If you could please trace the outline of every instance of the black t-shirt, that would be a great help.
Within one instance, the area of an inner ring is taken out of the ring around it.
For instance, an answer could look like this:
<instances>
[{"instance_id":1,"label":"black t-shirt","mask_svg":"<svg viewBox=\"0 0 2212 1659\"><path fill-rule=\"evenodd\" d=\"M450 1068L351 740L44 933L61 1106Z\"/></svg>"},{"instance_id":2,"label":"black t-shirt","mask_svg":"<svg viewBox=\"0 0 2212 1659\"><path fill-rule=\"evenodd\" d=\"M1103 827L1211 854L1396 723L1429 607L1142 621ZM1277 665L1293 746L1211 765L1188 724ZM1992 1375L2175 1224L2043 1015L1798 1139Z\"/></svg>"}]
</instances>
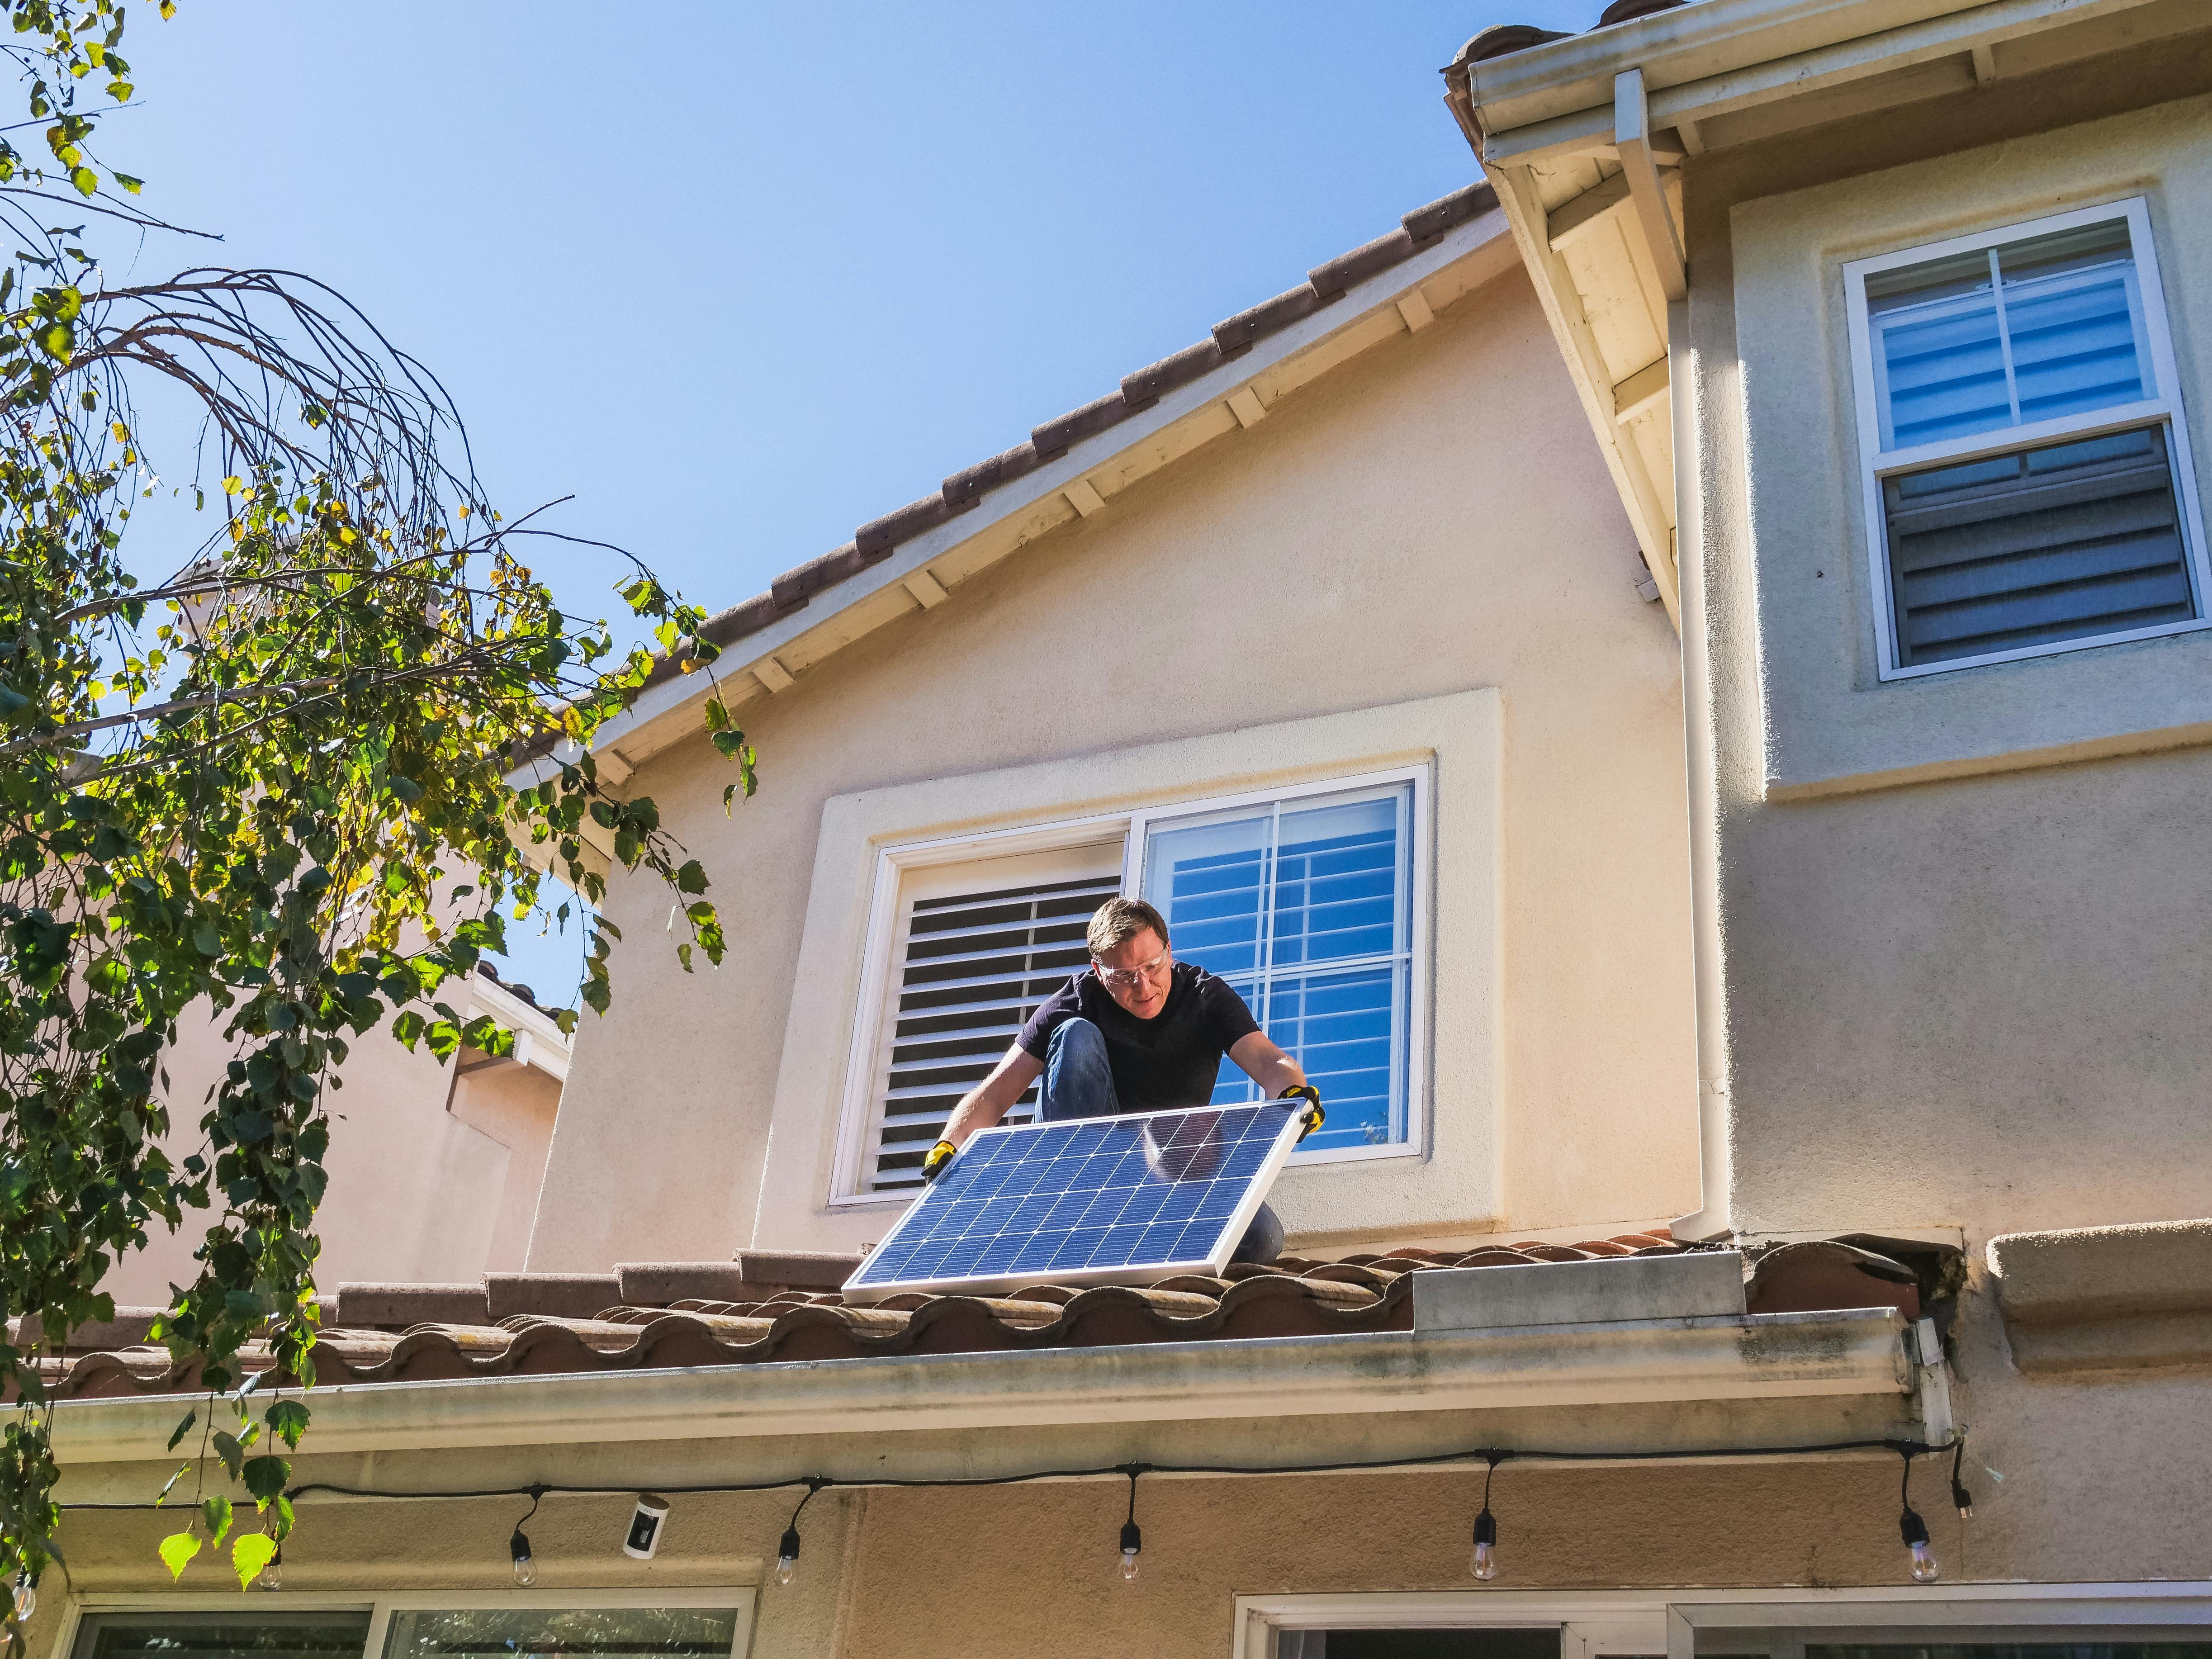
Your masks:
<instances>
[{"instance_id":1,"label":"black t-shirt","mask_svg":"<svg viewBox=\"0 0 2212 1659\"><path fill-rule=\"evenodd\" d=\"M1162 1011L1152 1019L1139 1019L1116 1003L1093 969L1085 969L1038 1008L1024 1027L1018 1041L1024 1050L1040 1060L1047 1059L1052 1030L1078 1015L1092 1022L1103 1034L1120 1109L1130 1113L1204 1105L1212 1096L1222 1058L1232 1045L1260 1027L1238 992L1193 963L1173 963L1170 992Z\"/></svg>"}]
</instances>

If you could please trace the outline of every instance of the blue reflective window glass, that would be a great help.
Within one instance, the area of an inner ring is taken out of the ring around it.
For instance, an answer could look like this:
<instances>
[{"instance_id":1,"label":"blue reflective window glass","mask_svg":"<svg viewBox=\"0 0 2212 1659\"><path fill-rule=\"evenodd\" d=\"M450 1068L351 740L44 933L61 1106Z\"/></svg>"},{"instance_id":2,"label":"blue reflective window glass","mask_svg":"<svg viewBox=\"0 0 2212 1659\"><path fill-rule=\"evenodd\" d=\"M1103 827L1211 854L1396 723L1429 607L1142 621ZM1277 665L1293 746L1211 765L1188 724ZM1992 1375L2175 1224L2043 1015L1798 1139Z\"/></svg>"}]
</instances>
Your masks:
<instances>
[{"instance_id":1,"label":"blue reflective window glass","mask_svg":"<svg viewBox=\"0 0 2212 1659\"><path fill-rule=\"evenodd\" d=\"M1176 957L1207 968L1240 992L1269 1036L1298 1060L1328 1104L1328 1126L1304 1144L1309 1151L1388 1145L1406 1139L1411 968L1411 784L1300 798L1182 820L1156 820L1147 830L1144 893L1167 917ZM1254 1100L1258 1091L1233 1062L1224 1059L1212 1102L1224 1106Z\"/></svg>"},{"instance_id":2,"label":"blue reflective window glass","mask_svg":"<svg viewBox=\"0 0 2212 1659\"><path fill-rule=\"evenodd\" d=\"M1881 447L1893 451L2136 403L2154 395L2144 343L2142 303L2127 221L2116 219L1879 272L1866 279L1869 319L1874 339Z\"/></svg>"}]
</instances>

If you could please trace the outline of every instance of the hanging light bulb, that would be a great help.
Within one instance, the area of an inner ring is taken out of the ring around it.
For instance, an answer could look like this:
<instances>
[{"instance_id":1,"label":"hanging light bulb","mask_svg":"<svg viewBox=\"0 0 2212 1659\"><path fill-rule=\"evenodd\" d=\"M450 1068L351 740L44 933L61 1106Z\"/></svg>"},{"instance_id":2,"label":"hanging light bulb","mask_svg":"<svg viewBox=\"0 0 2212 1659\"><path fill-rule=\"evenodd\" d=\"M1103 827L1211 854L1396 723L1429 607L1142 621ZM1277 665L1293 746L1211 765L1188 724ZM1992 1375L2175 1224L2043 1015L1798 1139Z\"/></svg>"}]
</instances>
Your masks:
<instances>
[{"instance_id":1,"label":"hanging light bulb","mask_svg":"<svg viewBox=\"0 0 2212 1659\"><path fill-rule=\"evenodd\" d=\"M1908 1548L1911 1560L1911 1576L1916 1583L1935 1583L1940 1576L1940 1568L1929 1547L1928 1529L1923 1518L1909 1506L1903 1510L1900 1519L1900 1534Z\"/></svg>"},{"instance_id":2,"label":"hanging light bulb","mask_svg":"<svg viewBox=\"0 0 2212 1659\"><path fill-rule=\"evenodd\" d=\"M519 1524L510 1540L514 1581L518 1587L526 1589L534 1585L538 1576L529 1540Z\"/></svg>"},{"instance_id":3,"label":"hanging light bulb","mask_svg":"<svg viewBox=\"0 0 2212 1659\"><path fill-rule=\"evenodd\" d=\"M1972 1496L1961 1480L1965 1440L1961 1437L1955 1444L1950 1481L1952 1499L1961 1521L1972 1521L1973 1517Z\"/></svg>"},{"instance_id":4,"label":"hanging light bulb","mask_svg":"<svg viewBox=\"0 0 2212 1659\"><path fill-rule=\"evenodd\" d=\"M524 1529L526 1522L533 1516L547 1489L543 1484L533 1484L527 1490L532 1500L530 1508L517 1521L510 1540L513 1579L518 1589L530 1589L537 1582L537 1570L529 1540Z\"/></svg>"},{"instance_id":5,"label":"hanging light bulb","mask_svg":"<svg viewBox=\"0 0 2212 1659\"><path fill-rule=\"evenodd\" d=\"M1474 1526L1471 1572L1474 1579L1487 1583L1495 1579L1498 1569L1494 1551L1497 1540L1497 1524L1492 1511L1486 1506L1478 1516Z\"/></svg>"},{"instance_id":6,"label":"hanging light bulb","mask_svg":"<svg viewBox=\"0 0 2212 1659\"><path fill-rule=\"evenodd\" d=\"M794 1525L787 1528L780 1541L778 1559L775 1571L775 1582L780 1585L788 1585L793 1578L801 1547L800 1535Z\"/></svg>"},{"instance_id":7,"label":"hanging light bulb","mask_svg":"<svg viewBox=\"0 0 2212 1659\"><path fill-rule=\"evenodd\" d=\"M1134 1581L1139 1575L1142 1541L1141 1528L1132 1518L1121 1526L1120 1539L1120 1576L1125 1582Z\"/></svg>"},{"instance_id":8,"label":"hanging light bulb","mask_svg":"<svg viewBox=\"0 0 2212 1659\"><path fill-rule=\"evenodd\" d=\"M37 1603L35 1585L27 1573L20 1574L13 1592L13 1620L19 1625L27 1624L35 1613Z\"/></svg>"},{"instance_id":9,"label":"hanging light bulb","mask_svg":"<svg viewBox=\"0 0 2212 1659\"><path fill-rule=\"evenodd\" d=\"M279 1546L257 1580L258 1585L265 1590L274 1592L282 1589L283 1548Z\"/></svg>"}]
</instances>

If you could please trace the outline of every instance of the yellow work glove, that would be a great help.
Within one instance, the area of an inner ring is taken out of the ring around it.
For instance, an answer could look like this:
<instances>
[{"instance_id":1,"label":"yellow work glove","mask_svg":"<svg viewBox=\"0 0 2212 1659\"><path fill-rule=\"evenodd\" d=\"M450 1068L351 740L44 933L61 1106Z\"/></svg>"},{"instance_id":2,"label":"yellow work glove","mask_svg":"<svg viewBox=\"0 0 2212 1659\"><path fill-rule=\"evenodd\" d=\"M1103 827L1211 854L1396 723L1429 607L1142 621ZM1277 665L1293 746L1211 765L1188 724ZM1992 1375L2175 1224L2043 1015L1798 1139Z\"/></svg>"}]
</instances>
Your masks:
<instances>
[{"instance_id":1,"label":"yellow work glove","mask_svg":"<svg viewBox=\"0 0 2212 1659\"><path fill-rule=\"evenodd\" d=\"M1299 1085L1285 1089L1278 1099L1302 1098L1309 1103L1302 1115L1304 1126L1299 1138L1301 1141L1325 1123L1325 1113L1318 1091L1310 1085Z\"/></svg>"},{"instance_id":2,"label":"yellow work glove","mask_svg":"<svg viewBox=\"0 0 2212 1659\"><path fill-rule=\"evenodd\" d=\"M948 1165L956 1154L957 1149L949 1140L939 1139L926 1156L921 1170L925 1182L933 1182Z\"/></svg>"}]
</instances>

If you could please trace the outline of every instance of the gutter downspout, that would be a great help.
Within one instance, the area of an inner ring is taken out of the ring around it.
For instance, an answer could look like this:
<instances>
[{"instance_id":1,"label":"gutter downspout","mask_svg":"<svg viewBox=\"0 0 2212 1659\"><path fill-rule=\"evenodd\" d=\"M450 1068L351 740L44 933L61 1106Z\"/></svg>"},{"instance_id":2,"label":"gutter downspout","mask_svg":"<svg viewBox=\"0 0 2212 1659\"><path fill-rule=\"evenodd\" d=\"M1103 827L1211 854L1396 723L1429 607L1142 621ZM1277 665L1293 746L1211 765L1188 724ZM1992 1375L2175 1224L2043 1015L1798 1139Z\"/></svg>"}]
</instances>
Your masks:
<instances>
[{"instance_id":1,"label":"gutter downspout","mask_svg":"<svg viewBox=\"0 0 2212 1659\"><path fill-rule=\"evenodd\" d=\"M1686 297L1667 307L1670 414L1674 441L1674 559L1680 611L1690 848L1701 1207L1671 1224L1677 1238L1692 1242L1725 1237L1733 1231L1724 978L1721 958L1717 846L1718 799L1711 717L1711 671L1704 599L1702 513L1696 460L1701 451L1695 420L1694 368ZM1443 69L1447 106L1486 173L1484 135L1472 95L1470 64L1457 59Z\"/></svg>"},{"instance_id":2,"label":"gutter downspout","mask_svg":"<svg viewBox=\"0 0 2212 1659\"><path fill-rule=\"evenodd\" d=\"M1689 1243L1725 1237L1733 1231L1725 978L1723 962L1718 867L1719 802L1712 714L1711 650L1705 601L1702 495L1698 483L1702 435L1697 424L1696 365L1686 298L1668 305L1671 416L1674 436L1677 577L1680 598L1685 751L1688 810L1701 1207L1671 1224L1674 1236Z\"/></svg>"}]
</instances>

